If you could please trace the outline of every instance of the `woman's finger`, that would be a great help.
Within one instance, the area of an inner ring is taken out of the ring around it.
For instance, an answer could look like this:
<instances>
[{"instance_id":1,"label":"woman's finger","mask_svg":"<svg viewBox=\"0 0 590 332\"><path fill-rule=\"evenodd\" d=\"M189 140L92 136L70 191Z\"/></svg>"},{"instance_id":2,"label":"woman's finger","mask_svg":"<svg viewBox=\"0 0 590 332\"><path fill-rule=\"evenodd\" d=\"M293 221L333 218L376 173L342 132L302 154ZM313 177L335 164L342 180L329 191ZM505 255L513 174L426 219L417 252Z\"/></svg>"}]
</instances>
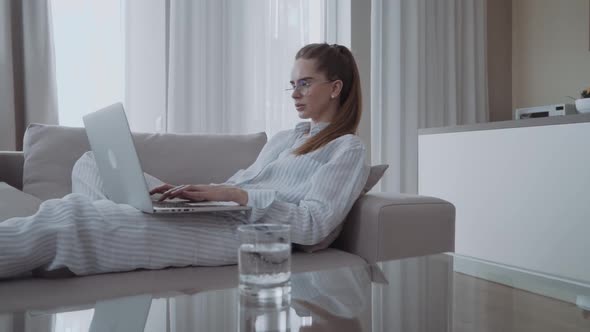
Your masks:
<instances>
[{"instance_id":1,"label":"woman's finger","mask_svg":"<svg viewBox=\"0 0 590 332\"><path fill-rule=\"evenodd\" d=\"M174 192L183 191L187 191L206 192L227 189L233 187L222 185L205 185L201 184L191 185L182 185L174 186L166 184L153 189L152 191L155 193L162 193L167 195Z\"/></svg>"},{"instance_id":2,"label":"woman's finger","mask_svg":"<svg viewBox=\"0 0 590 332\"><path fill-rule=\"evenodd\" d=\"M229 189L235 188L237 188L233 186L221 185L213 184L207 185L201 184L197 184L195 185L190 185L185 189L192 191L202 191L206 192L213 191Z\"/></svg>"},{"instance_id":3,"label":"woman's finger","mask_svg":"<svg viewBox=\"0 0 590 332\"><path fill-rule=\"evenodd\" d=\"M159 200L160 202L166 199L167 199L169 194L165 193L164 193L158 198L158 202Z\"/></svg>"},{"instance_id":4,"label":"woman's finger","mask_svg":"<svg viewBox=\"0 0 590 332\"><path fill-rule=\"evenodd\" d=\"M191 201L198 202L204 201L210 199L204 198L207 196L206 192L192 191L184 191L180 197Z\"/></svg>"},{"instance_id":5,"label":"woman's finger","mask_svg":"<svg viewBox=\"0 0 590 332\"><path fill-rule=\"evenodd\" d=\"M204 201L232 201L231 188L219 187L204 191L203 190L207 187L212 187L205 185L182 185L171 188L163 193L159 200L162 201L166 199L181 198L197 202Z\"/></svg>"},{"instance_id":6,"label":"woman's finger","mask_svg":"<svg viewBox=\"0 0 590 332\"><path fill-rule=\"evenodd\" d=\"M181 195L182 195L182 193L186 191L188 186L184 185L183 185L172 188L166 194L168 198L175 198Z\"/></svg>"},{"instance_id":7,"label":"woman's finger","mask_svg":"<svg viewBox=\"0 0 590 332\"><path fill-rule=\"evenodd\" d=\"M187 191L183 192L183 197L190 200L199 201L232 201L232 198L230 190L223 189L219 190L207 191L200 192L202 191Z\"/></svg>"},{"instance_id":8,"label":"woman's finger","mask_svg":"<svg viewBox=\"0 0 590 332\"><path fill-rule=\"evenodd\" d=\"M184 187L185 187L185 185L181 185L179 186L169 186L167 187L168 189L164 191L158 200L158 201L162 201L166 199L172 198L176 197L175 196L178 192L178 190Z\"/></svg>"},{"instance_id":9,"label":"woman's finger","mask_svg":"<svg viewBox=\"0 0 590 332\"><path fill-rule=\"evenodd\" d=\"M215 186L199 184L195 185L188 185L186 188L186 190L191 191L200 191L198 192L206 191L210 191L215 189Z\"/></svg>"},{"instance_id":10,"label":"woman's finger","mask_svg":"<svg viewBox=\"0 0 590 332\"><path fill-rule=\"evenodd\" d=\"M158 193L163 193L175 186L168 184L163 184L161 185L156 187L149 191L150 195L152 195Z\"/></svg>"},{"instance_id":11,"label":"woman's finger","mask_svg":"<svg viewBox=\"0 0 590 332\"><path fill-rule=\"evenodd\" d=\"M174 187L173 187L167 190L164 194L168 195L175 194L182 191L189 186L185 185L179 185Z\"/></svg>"}]
</instances>

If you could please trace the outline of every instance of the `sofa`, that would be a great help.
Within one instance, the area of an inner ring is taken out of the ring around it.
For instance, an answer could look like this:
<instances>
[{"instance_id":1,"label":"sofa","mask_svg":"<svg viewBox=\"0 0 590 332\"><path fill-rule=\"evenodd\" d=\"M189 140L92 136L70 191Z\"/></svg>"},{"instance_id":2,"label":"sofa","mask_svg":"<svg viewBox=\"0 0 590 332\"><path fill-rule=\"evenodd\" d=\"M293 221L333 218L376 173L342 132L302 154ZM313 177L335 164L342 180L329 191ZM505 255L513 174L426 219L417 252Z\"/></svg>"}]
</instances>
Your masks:
<instances>
[{"instance_id":1,"label":"sofa","mask_svg":"<svg viewBox=\"0 0 590 332\"><path fill-rule=\"evenodd\" d=\"M359 197L345 220L341 233L329 248L313 252L297 251L293 253L292 272L302 272L447 252L454 251L454 230L455 210L453 204L437 198L395 193L376 193L370 192ZM237 284L237 266L172 268L152 271L144 270L79 277L53 278L51 274L0 281L0 312L30 308L32 302L37 308L50 307L56 303L80 304L108 298L152 292L179 290L191 292L232 287ZM34 214L43 200L63 197L71 191L71 170L75 161L85 152L90 149L84 129L58 126L33 124L25 132L23 152L0 152L0 222L9 218ZM265 133L238 135L174 134L133 133L134 140L144 171L170 183L220 183L239 169L245 168L253 162L267 140Z\"/></svg>"}]
</instances>

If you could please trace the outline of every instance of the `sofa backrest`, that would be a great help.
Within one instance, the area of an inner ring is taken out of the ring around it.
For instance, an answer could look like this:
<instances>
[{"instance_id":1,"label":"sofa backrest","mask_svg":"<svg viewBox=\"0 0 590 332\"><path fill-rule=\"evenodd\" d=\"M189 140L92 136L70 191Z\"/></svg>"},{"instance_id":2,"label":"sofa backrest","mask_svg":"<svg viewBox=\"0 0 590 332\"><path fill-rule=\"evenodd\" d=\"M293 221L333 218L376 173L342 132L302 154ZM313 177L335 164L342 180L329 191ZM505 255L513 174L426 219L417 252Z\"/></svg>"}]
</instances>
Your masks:
<instances>
[{"instance_id":1,"label":"sofa backrest","mask_svg":"<svg viewBox=\"0 0 590 332\"><path fill-rule=\"evenodd\" d=\"M133 133L134 141L144 171L172 184L195 183L221 183L238 170L245 168L254 162L267 139L265 133L237 135L201 134L159 134ZM62 197L71 192L71 172L74 164L81 155L90 149L84 129L50 125L31 124L27 129L24 139L23 191L43 200Z\"/></svg>"}]
</instances>

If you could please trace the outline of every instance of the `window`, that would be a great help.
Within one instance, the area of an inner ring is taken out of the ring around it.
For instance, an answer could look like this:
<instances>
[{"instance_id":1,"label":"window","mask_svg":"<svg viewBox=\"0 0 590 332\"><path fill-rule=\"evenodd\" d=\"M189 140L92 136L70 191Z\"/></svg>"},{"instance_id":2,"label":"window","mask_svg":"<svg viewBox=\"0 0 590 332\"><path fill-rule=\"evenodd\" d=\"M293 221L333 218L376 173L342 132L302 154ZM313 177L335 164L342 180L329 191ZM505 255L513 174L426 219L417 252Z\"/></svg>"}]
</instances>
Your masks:
<instances>
[{"instance_id":1,"label":"window","mask_svg":"<svg viewBox=\"0 0 590 332\"><path fill-rule=\"evenodd\" d=\"M54 36L59 117L60 125L73 126L82 126L82 116L88 113L107 105L124 100L124 58L122 0L51 0L52 19Z\"/></svg>"},{"instance_id":2,"label":"window","mask_svg":"<svg viewBox=\"0 0 590 332\"><path fill-rule=\"evenodd\" d=\"M299 120L293 109L292 100L283 90L287 84L294 54L305 43L326 41L335 42L336 22L343 23L335 18L341 3L343 8L350 7L349 1L317 0L277 0L244 2L240 0L175 1L155 0L151 2L123 0L50 0L52 9L60 125L82 126L82 115L116 102L124 102L132 130L139 131L203 132L210 131L219 133L265 131L270 135L281 129L290 128Z\"/></svg>"}]
</instances>

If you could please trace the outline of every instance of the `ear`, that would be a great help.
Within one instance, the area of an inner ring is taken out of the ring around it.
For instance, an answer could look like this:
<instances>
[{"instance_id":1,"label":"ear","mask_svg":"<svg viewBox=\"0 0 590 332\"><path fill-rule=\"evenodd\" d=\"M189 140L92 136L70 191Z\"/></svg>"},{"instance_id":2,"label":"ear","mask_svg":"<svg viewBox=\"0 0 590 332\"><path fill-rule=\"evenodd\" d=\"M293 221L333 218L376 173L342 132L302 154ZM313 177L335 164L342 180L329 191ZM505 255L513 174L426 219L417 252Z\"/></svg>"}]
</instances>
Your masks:
<instances>
[{"instance_id":1,"label":"ear","mask_svg":"<svg viewBox=\"0 0 590 332\"><path fill-rule=\"evenodd\" d=\"M343 82L340 80L336 80L332 82L332 87L331 96L330 94L331 99L335 99L338 98L342 90L343 86Z\"/></svg>"}]
</instances>

